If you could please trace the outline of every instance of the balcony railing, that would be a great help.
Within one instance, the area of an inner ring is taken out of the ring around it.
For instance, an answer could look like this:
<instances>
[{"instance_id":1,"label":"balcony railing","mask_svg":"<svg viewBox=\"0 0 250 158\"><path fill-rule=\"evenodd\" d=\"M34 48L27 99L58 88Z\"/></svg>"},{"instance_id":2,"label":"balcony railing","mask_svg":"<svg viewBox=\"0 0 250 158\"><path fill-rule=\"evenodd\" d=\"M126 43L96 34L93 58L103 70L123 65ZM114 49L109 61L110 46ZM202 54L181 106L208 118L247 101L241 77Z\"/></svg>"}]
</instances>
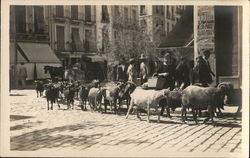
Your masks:
<instances>
[{"instance_id":1,"label":"balcony railing","mask_svg":"<svg viewBox=\"0 0 250 158\"><path fill-rule=\"evenodd\" d=\"M48 43L49 41L49 35L47 34L40 34L24 33L17 33L16 36L16 40L18 41L22 41L37 42L43 42ZM15 38L15 34L10 34L10 39L14 39Z\"/></svg>"},{"instance_id":2,"label":"balcony railing","mask_svg":"<svg viewBox=\"0 0 250 158\"><path fill-rule=\"evenodd\" d=\"M176 8L176 14L183 14L184 10L179 8Z\"/></svg>"}]
</instances>

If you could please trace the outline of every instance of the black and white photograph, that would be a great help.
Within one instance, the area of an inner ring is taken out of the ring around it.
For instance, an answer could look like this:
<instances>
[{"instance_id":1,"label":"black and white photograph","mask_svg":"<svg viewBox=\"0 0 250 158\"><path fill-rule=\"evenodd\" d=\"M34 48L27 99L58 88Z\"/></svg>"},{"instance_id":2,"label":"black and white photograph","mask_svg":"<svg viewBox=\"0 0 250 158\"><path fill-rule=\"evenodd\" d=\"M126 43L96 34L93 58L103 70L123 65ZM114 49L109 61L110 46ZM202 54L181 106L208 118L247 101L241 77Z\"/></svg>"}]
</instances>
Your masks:
<instances>
[{"instance_id":1,"label":"black and white photograph","mask_svg":"<svg viewBox=\"0 0 250 158\"><path fill-rule=\"evenodd\" d=\"M8 102L1 107L1 130L5 129L9 135L2 136L7 142L1 142L2 152L8 155L5 149L10 151L10 156L40 156L127 157L135 156L154 157L244 157L243 150L247 149L244 145L244 127L243 115L249 115L249 104L243 104L243 94L248 94L248 85L242 81L250 81L242 78L249 73L249 69L243 69L243 61L249 52L249 48L245 49L244 32L243 28L244 3L237 5L197 5L186 4L179 1L178 5L169 4L165 2L161 4L154 4L146 3L141 5L129 4L89 4L76 3L41 5L14 4L8 5L8 30L7 45L2 45L6 51L1 53L1 70L4 62L6 71L5 75L1 74L1 87L9 87L0 93L6 93Z\"/></svg>"}]
</instances>

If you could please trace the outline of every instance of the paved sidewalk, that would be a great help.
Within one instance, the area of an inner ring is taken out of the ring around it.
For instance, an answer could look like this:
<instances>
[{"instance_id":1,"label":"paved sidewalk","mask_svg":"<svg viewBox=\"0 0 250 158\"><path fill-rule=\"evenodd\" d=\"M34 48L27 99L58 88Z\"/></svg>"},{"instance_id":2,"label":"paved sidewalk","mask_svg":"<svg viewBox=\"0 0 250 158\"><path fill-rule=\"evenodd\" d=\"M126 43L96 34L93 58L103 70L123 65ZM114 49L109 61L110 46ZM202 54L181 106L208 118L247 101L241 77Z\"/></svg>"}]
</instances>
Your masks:
<instances>
[{"instance_id":1,"label":"paved sidewalk","mask_svg":"<svg viewBox=\"0 0 250 158\"><path fill-rule=\"evenodd\" d=\"M157 124L157 115L151 116L152 123L147 123L145 114L142 114L143 121L139 121L135 115L130 115L128 119L125 119L125 112L119 115L111 114L103 114L96 112L84 111L80 110L80 107L76 106L74 110L66 110L66 105L61 105L61 110L54 104L54 110L47 111L47 104L45 98L37 98L34 90L12 90L10 95L11 107L10 125L11 141L11 150L16 151L41 151L50 149L57 150L73 150L90 152L101 151L105 151L110 152L114 151L133 152L155 152L159 151L170 152L191 152L214 153L240 153L242 148L241 146L242 142L241 135L242 131L241 124L242 126L241 118L234 119L232 114L237 111L237 107L226 106L224 112L225 118L214 118L217 122L217 127L213 127L210 123L195 125L192 119L185 124L180 121L180 108L170 115L174 117L171 119L165 117L161 117L161 122ZM199 118L201 123L203 118Z\"/></svg>"}]
</instances>

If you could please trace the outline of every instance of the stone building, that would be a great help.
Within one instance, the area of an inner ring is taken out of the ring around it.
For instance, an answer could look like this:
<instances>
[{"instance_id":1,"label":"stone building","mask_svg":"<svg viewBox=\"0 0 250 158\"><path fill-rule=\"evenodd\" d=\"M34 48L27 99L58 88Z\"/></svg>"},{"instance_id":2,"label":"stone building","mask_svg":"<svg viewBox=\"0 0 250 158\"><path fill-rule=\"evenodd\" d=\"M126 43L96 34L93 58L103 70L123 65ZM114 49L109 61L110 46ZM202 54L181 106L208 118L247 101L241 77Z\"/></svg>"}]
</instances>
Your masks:
<instances>
[{"instance_id":1,"label":"stone building","mask_svg":"<svg viewBox=\"0 0 250 158\"><path fill-rule=\"evenodd\" d=\"M43 70L44 65L58 66L62 65L60 61L56 56L50 46L49 25L49 6L11 6L10 9L10 65L17 65L24 62L27 69L28 75L28 80L36 78L45 78L49 77L49 74L45 74L44 69Z\"/></svg>"},{"instance_id":2,"label":"stone building","mask_svg":"<svg viewBox=\"0 0 250 158\"><path fill-rule=\"evenodd\" d=\"M138 10L137 6L108 6L102 5L104 6L96 6L96 16L97 44L97 50L105 56L108 61L113 62L114 60L119 58L119 54L123 54L125 56L129 54L131 52L133 45L135 35L135 31L136 27L138 24Z\"/></svg>"},{"instance_id":3,"label":"stone building","mask_svg":"<svg viewBox=\"0 0 250 158\"><path fill-rule=\"evenodd\" d=\"M212 53L209 60L212 69L216 75L216 79L214 84L219 83L225 81L233 83L235 89L240 89L242 85L242 66L241 68L242 60L242 7L234 6L198 6L194 8L194 22L195 26L194 31L194 53L195 57L202 54L203 50L209 49Z\"/></svg>"},{"instance_id":4,"label":"stone building","mask_svg":"<svg viewBox=\"0 0 250 158\"><path fill-rule=\"evenodd\" d=\"M52 48L60 58L65 66L76 63L81 57L84 54L96 52L96 6L77 6L72 5L72 6L49 6L50 20L49 18L50 23L49 27L51 40L50 39L50 44Z\"/></svg>"}]
</instances>

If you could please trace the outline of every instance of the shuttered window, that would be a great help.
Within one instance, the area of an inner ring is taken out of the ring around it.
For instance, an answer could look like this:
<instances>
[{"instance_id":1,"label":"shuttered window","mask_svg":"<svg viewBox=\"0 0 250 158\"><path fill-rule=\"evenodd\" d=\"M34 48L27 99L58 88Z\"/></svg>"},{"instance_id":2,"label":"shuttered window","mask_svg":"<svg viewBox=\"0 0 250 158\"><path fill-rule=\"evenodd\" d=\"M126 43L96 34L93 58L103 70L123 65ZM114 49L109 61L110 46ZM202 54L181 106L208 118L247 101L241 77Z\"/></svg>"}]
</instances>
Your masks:
<instances>
[{"instance_id":1,"label":"shuttered window","mask_svg":"<svg viewBox=\"0 0 250 158\"><path fill-rule=\"evenodd\" d=\"M85 6L85 20L87 21L91 21L91 6Z\"/></svg>"},{"instance_id":2,"label":"shuttered window","mask_svg":"<svg viewBox=\"0 0 250 158\"><path fill-rule=\"evenodd\" d=\"M56 6L56 17L60 17L60 18L64 17L64 7L62 6Z\"/></svg>"},{"instance_id":3,"label":"shuttered window","mask_svg":"<svg viewBox=\"0 0 250 158\"><path fill-rule=\"evenodd\" d=\"M128 21L128 8L124 8L124 18L126 24Z\"/></svg>"},{"instance_id":4,"label":"shuttered window","mask_svg":"<svg viewBox=\"0 0 250 158\"><path fill-rule=\"evenodd\" d=\"M44 19L44 8L39 6L35 6L34 9L34 24L35 32L38 33L44 33L44 26L45 28Z\"/></svg>"},{"instance_id":5,"label":"shuttered window","mask_svg":"<svg viewBox=\"0 0 250 158\"><path fill-rule=\"evenodd\" d=\"M15 11L16 27L16 32L19 33L25 33L26 31L26 10L25 6L17 6L15 7Z\"/></svg>"},{"instance_id":6,"label":"shuttered window","mask_svg":"<svg viewBox=\"0 0 250 158\"><path fill-rule=\"evenodd\" d=\"M71 18L74 19L78 19L78 6L71 6Z\"/></svg>"},{"instance_id":7,"label":"shuttered window","mask_svg":"<svg viewBox=\"0 0 250 158\"><path fill-rule=\"evenodd\" d=\"M102 6L102 22L109 22L109 16L107 6Z\"/></svg>"},{"instance_id":8,"label":"shuttered window","mask_svg":"<svg viewBox=\"0 0 250 158\"><path fill-rule=\"evenodd\" d=\"M73 50L80 51L84 50L83 49L83 46L81 40L80 42L79 29L77 28L72 28L72 39L73 43L74 47L73 45Z\"/></svg>"},{"instance_id":9,"label":"shuttered window","mask_svg":"<svg viewBox=\"0 0 250 158\"><path fill-rule=\"evenodd\" d=\"M62 26L56 26L56 30L57 44L57 50L65 50L65 42L64 31L64 27Z\"/></svg>"}]
</instances>

